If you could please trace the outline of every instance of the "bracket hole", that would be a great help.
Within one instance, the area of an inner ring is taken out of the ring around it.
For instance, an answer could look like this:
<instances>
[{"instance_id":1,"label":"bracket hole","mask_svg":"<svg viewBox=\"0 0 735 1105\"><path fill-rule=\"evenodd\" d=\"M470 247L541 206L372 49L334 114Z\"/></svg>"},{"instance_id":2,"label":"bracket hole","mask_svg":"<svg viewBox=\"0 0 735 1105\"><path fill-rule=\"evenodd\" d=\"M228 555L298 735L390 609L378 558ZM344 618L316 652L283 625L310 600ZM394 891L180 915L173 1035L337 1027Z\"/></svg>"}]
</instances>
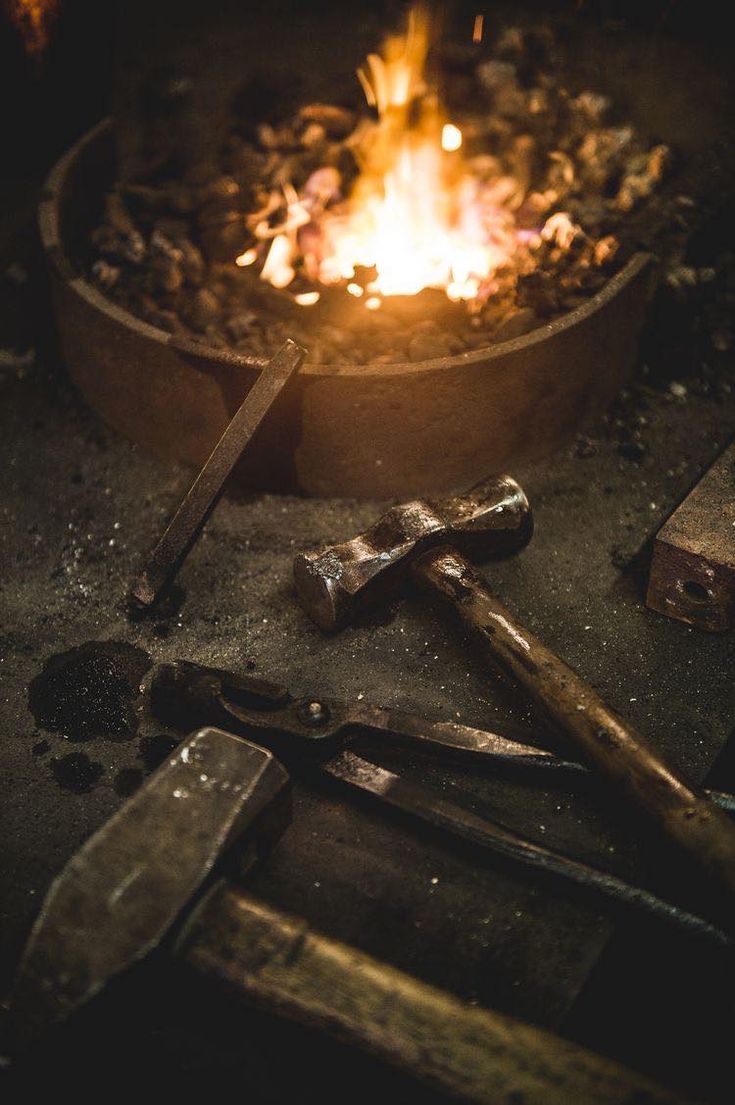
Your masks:
<instances>
[{"instance_id":1,"label":"bracket hole","mask_svg":"<svg viewBox=\"0 0 735 1105\"><path fill-rule=\"evenodd\" d=\"M700 582L693 580L679 581L678 586L683 595L692 603L701 605L711 602L714 596L712 591Z\"/></svg>"}]
</instances>

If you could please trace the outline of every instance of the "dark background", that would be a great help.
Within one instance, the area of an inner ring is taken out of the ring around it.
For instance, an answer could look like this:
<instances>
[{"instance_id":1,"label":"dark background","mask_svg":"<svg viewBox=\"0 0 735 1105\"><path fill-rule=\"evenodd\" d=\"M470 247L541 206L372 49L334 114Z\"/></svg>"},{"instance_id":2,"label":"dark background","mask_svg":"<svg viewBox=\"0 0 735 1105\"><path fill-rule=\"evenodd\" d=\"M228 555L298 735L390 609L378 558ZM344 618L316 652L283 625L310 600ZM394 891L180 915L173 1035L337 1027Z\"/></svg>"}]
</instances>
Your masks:
<instances>
[{"instance_id":1,"label":"dark background","mask_svg":"<svg viewBox=\"0 0 735 1105\"><path fill-rule=\"evenodd\" d=\"M264 38L264 50L277 56L279 31L294 22L302 27L311 50L319 44L319 18L339 16L349 37L366 18L384 29L396 26L406 5L392 0L379 0L375 3L277 0L268 4L247 4L226 0L205 3L194 0L130 0L121 4L96 0L62 0L50 25L48 45L42 55L30 56L9 13L15 0L1 0L0 11L0 177L4 183L25 180L29 172L43 171L74 139L109 110L113 95L116 64L135 47L144 56L162 36L171 42L189 39L200 24L255 21L271 30ZM724 5L713 0L693 4L682 0L606 0L550 0L542 3L529 0L522 5L452 3L445 5L447 24L466 27L469 38L474 12L486 11L488 23L523 13L538 13L541 19L561 19L584 23L614 35L624 27L647 36L653 45L657 40L678 40L711 56L714 65L730 55L729 16Z\"/></svg>"}]
</instances>

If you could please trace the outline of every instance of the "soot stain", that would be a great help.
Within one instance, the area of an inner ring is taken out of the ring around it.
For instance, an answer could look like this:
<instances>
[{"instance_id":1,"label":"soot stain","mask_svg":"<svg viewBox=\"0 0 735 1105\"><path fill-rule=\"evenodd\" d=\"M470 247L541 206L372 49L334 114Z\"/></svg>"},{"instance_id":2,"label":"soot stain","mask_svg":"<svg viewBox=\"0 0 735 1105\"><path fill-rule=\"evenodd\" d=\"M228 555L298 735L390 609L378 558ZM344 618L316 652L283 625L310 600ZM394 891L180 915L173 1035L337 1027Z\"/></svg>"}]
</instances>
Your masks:
<instances>
[{"instance_id":1,"label":"soot stain","mask_svg":"<svg viewBox=\"0 0 735 1105\"><path fill-rule=\"evenodd\" d=\"M139 725L140 682L152 663L150 656L140 648L121 642L104 641L88 643L51 657L30 684L28 702L38 726L49 731L59 732L70 741L85 741L98 737L125 740L135 735Z\"/></svg>"},{"instance_id":2,"label":"soot stain","mask_svg":"<svg viewBox=\"0 0 735 1105\"><path fill-rule=\"evenodd\" d=\"M32 746L32 754L38 756L42 756L50 750L51 746L47 740L43 740L36 743Z\"/></svg>"},{"instance_id":3,"label":"soot stain","mask_svg":"<svg viewBox=\"0 0 735 1105\"><path fill-rule=\"evenodd\" d=\"M147 772L152 772L165 761L168 756L176 749L181 742L181 738L163 734L156 734L141 739L138 757L142 761Z\"/></svg>"},{"instance_id":4,"label":"soot stain","mask_svg":"<svg viewBox=\"0 0 735 1105\"><path fill-rule=\"evenodd\" d=\"M153 620L157 623L152 631L159 636L167 635L161 630L166 626L167 621L176 619L180 613L186 599L186 592L184 588L174 582L168 586L157 602L150 607L144 607L126 600L125 608L129 619L132 623L138 623ZM169 632L172 627L168 626Z\"/></svg>"},{"instance_id":5,"label":"soot stain","mask_svg":"<svg viewBox=\"0 0 735 1105\"><path fill-rule=\"evenodd\" d=\"M105 772L103 765L90 759L84 752L73 752L63 757L53 760L51 764L51 770L57 782L61 788L77 794L90 792Z\"/></svg>"},{"instance_id":6,"label":"soot stain","mask_svg":"<svg viewBox=\"0 0 735 1105\"><path fill-rule=\"evenodd\" d=\"M138 788L143 780L143 773L140 769L132 768L125 768L118 771L113 782L113 787L117 794L123 797L127 797L133 794Z\"/></svg>"}]
</instances>

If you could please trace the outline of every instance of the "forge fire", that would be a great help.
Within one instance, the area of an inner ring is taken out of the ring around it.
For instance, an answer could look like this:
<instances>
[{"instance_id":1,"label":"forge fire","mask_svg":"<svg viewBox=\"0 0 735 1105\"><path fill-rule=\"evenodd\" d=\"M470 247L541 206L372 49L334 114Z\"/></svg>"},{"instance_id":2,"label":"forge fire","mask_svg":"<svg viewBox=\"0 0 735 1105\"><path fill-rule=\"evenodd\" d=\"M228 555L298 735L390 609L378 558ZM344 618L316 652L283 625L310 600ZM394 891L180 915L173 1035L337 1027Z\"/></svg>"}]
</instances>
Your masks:
<instances>
[{"instance_id":1,"label":"forge fire","mask_svg":"<svg viewBox=\"0 0 735 1105\"><path fill-rule=\"evenodd\" d=\"M459 353L523 334L587 301L628 258L633 246L650 245L656 233L644 214L665 178L672 155L665 145L648 143L605 96L589 89L569 91L552 32L501 28L463 43L445 40L427 8L419 5L357 72L364 104L307 103L274 122L233 119L216 163L194 164L175 177L164 168L119 184L107 197L104 220L93 234L92 277L104 292L142 318L172 333L202 336L208 344L269 356L289 336L309 347L311 363L387 363Z\"/></svg>"}]
</instances>

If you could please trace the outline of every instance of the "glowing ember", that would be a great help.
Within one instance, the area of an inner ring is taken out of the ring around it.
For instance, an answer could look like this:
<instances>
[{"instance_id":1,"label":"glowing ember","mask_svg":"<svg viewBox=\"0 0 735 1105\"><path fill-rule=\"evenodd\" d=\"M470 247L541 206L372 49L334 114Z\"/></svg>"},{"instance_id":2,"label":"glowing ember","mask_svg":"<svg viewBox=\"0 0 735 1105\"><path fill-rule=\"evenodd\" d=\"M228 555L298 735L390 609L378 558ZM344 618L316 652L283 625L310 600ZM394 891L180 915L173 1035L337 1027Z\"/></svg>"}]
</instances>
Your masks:
<instances>
[{"instance_id":1,"label":"glowing ember","mask_svg":"<svg viewBox=\"0 0 735 1105\"><path fill-rule=\"evenodd\" d=\"M305 306L315 305L320 300L320 293L317 291L311 291L309 292L301 293L294 296L295 302L300 305Z\"/></svg>"},{"instance_id":2,"label":"glowing ember","mask_svg":"<svg viewBox=\"0 0 735 1105\"><path fill-rule=\"evenodd\" d=\"M292 255L292 247L289 238L284 234L278 234L273 237L272 244L261 273L261 279L268 281L275 287L281 289L287 287L295 277L295 270L290 263Z\"/></svg>"},{"instance_id":3,"label":"glowing ember","mask_svg":"<svg viewBox=\"0 0 735 1105\"><path fill-rule=\"evenodd\" d=\"M509 197L469 172L454 156L463 143L461 128L445 120L436 90L427 80L425 72L430 43L431 24L424 6L410 12L406 33L389 37L380 56L372 53L358 75L369 103L377 108L378 120L359 130L353 150L361 171L348 199L341 198L339 171L325 167L313 173L300 193L285 185L286 221L277 227L255 225L256 237L273 237L260 278L279 288L288 287L301 261L312 281L327 285L349 282L348 291L355 296L357 269L374 270L365 306L374 310L383 295L414 295L426 288L444 289L451 300L482 301L491 293L494 273L509 262L518 247Z\"/></svg>"},{"instance_id":4,"label":"glowing ember","mask_svg":"<svg viewBox=\"0 0 735 1105\"><path fill-rule=\"evenodd\" d=\"M258 259L258 251L254 248L250 248L238 256L235 260L236 265L240 267L246 267L252 265Z\"/></svg>"},{"instance_id":5,"label":"glowing ember","mask_svg":"<svg viewBox=\"0 0 735 1105\"><path fill-rule=\"evenodd\" d=\"M442 149L448 152L453 152L458 150L462 144L462 132L458 127L450 123L443 125L441 141Z\"/></svg>"}]
</instances>

